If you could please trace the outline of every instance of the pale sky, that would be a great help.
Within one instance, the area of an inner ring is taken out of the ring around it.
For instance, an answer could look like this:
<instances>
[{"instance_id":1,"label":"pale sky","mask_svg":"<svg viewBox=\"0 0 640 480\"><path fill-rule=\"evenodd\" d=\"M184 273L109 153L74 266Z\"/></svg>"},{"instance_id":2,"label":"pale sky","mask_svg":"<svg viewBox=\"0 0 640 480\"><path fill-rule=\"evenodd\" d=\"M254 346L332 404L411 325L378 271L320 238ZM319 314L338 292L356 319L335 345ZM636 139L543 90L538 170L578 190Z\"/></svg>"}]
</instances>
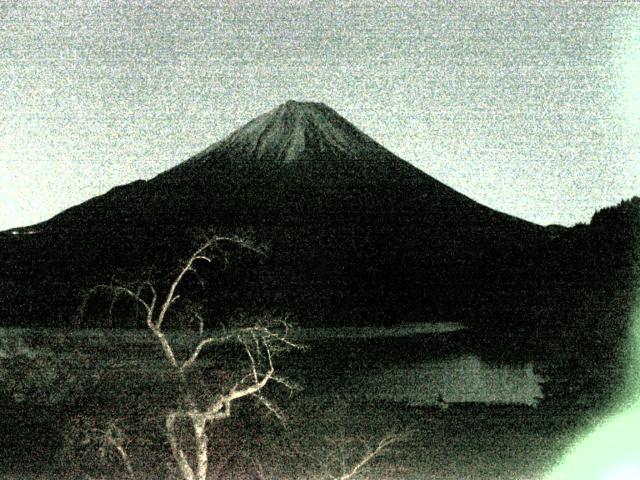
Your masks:
<instances>
[{"instance_id":1,"label":"pale sky","mask_svg":"<svg viewBox=\"0 0 640 480\"><path fill-rule=\"evenodd\" d=\"M640 193L640 2L620 1L341 1L337 2L281 1L58 1L0 0L0 230L37 222L120 184L153 176L198 152L253 118L289 99L324 102L392 151L457 190L490 207L542 224L588 221L594 210Z\"/></svg>"}]
</instances>

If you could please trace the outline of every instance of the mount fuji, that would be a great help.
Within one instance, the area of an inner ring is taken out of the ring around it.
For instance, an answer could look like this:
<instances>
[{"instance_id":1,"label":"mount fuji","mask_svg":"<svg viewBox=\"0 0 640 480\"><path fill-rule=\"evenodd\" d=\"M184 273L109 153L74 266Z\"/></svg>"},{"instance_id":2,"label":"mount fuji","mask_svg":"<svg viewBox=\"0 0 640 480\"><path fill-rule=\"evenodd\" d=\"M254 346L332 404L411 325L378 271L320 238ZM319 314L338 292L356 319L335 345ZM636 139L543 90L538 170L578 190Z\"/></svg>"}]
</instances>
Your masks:
<instances>
[{"instance_id":1,"label":"mount fuji","mask_svg":"<svg viewBox=\"0 0 640 480\"><path fill-rule=\"evenodd\" d=\"M46 222L19 230L31 235L2 235L3 266L10 276L12 285L29 284L2 304L8 318L24 317L18 323L52 322L51 309L61 313L53 318L67 318L78 304L78 292L98 282L143 271L168 272L188 249L191 232L212 227L216 231L252 232L253 237L269 246L269 256L259 265L241 261L220 275L212 296L227 314L239 308L270 308L291 312L306 324L388 324L410 321L448 321L457 317L468 321L494 314L505 297L522 291L531 280L532 250L552 236L548 229L485 207L435 179L390 152L324 104L289 101L255 119L207 149L150 180L126 184L62 212Z\"/></svg>"}]
</instances>

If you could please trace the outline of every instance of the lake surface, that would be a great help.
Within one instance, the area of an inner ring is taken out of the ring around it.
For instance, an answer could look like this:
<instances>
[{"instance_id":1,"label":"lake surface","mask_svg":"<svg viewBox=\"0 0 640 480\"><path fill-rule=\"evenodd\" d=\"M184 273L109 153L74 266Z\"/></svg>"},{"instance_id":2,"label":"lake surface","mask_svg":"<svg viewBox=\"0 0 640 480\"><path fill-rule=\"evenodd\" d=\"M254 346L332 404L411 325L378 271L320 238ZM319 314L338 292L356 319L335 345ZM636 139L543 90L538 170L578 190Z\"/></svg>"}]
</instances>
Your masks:
<instances>
[{"instance_id":1,"label":"lake surface","mask_svg":"<svg viewBox=\"0 0 640 480\"><path fill-rule=\"evenodd\" d=\"M498 366L485 363L477 355L465 354L458 357L426 362L407 367L389 367L362 375L353 394L366 396L367 400L377 400L401 402L413 406L435 405L439 396L448 403L480 402L486 403L536 405L543 396L541 385L544 379L536 374L532 365L520 366Z\"/></svg>"},{"instance_id":2,"label":"lake surface","mask_svg":"<svg viewBox=\"0 0 640 480\"><path fill-rule=\"evenodd\" d=\"M433 334L460 331L465 328L462 324L453 322L441 322L437 323L416 323L385 327L305 327L297 328L295 332L295 337L301 340L314 340L330 338L339 339L353 339L403 337L409 337L415 335Z\"/></svg>"},{"instance_id":3,"label":"lake surface","mask_svg":"<svg viewBox=\"0 0 640 480\"><path fill-rule=\"evenodd\" d=\"M325 387L327 394L354 400L396 402L414 406L434 405L439 396L449 403L472 402L498 404L536 405L543 397L542 386L544 379L536 373L533 364L517 365L502 365L485 362L473 350L473 335L457 323L425 324L402 325L394 328L380 327L352 328L342 327L302 329L299 333L302 341L310 342L312 349L304 354L315 362L305 367L302 377L312 389ZM298 366L305 364L305 358L301 356Z\"/></svg>"}]
</instances>

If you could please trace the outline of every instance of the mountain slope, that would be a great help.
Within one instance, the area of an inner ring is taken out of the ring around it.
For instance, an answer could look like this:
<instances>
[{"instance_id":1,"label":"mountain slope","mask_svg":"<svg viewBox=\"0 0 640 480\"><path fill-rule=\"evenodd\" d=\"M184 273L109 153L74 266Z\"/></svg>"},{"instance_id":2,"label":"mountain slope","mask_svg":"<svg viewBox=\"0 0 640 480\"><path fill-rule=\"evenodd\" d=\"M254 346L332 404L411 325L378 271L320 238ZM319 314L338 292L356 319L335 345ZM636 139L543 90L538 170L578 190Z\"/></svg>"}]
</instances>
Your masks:
<instances>
[{"instance_id":1,"label":"mountain slope","mask_svg":"<svg viewBox=\"0 0 640 480\"><path fill-rule=\"evenodd\" d=\"M253 230L255 238L270 245L270 254L264 265L239 262L235 275L221 274L216 285L217 305L227 313L236 308L274 308L293 312L305 323L391 323L410 320L446 320L463 317L469 321L496 311L492 293L525 289L532 248L549 235L543 228L484 207L441 183L392 154L324 104L289 102L259 117L201 153L150 180L124 185L68 210L33 228L40 233L4 239L5 266L14 284L29 284L30 295L21 292L4 304L6 312L47 322L52 308L62 312L61 319L71 312L79 290L114 276L128 276L151 268L165 273L190 246L189 231L211 227L220 231ZM38 305L28 317L22 311L25 304Z\"/></svg>"}]
</instances>

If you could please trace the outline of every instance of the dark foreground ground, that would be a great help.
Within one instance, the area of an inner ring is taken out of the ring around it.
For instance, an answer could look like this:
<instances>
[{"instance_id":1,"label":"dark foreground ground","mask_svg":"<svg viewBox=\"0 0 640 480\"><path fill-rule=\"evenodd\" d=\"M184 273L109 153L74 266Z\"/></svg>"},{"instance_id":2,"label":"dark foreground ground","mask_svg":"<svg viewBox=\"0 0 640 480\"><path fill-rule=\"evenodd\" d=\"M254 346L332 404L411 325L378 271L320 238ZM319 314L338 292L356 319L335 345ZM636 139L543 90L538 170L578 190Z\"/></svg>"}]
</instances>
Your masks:
<instances>
[{"instance_id":1,"label":"dark foreground ground","mask_svg":"<svg viewBox=\"0 0 640 480\"><path fill-rule=\"evenodd\" d=\"M211 428L212 471L217 469L221 478L258 478L261 470L266 478L329 478L343 472L382 438L391 434L400 440L369 464L361 478L418 479L541 479L600 414L601 406L590 404L588 396L578 401L542 401L538 406L471 403L450 405L445 410L431 405L377 393L393 391L385 383L391 381L382 374L377 385L376 374L399 368L409 369L423 361L449 359L468 353L474 341L464 331L385 336L374 333L366 337L304 334L306 349L287 353L278 359L279 371L304 387L292 395L275 387L267 393L285 412L289 420L283 425L249 399L240 404L233 418ZM82 331L71 334L48 330L4 330L0 354L3 395L0 447L0 478L100 478L125 478L116 460L87 434L114 420L128 436L128 447L135 467L153 479L168 475L169 456L162 429L162 410L171 404L172 386L158 348L146 331ZM233 371L233 348L203 357L203 366L219 373ZM421 385L407 385L407 389L420 390Z\"/></svg>"}]
</instances>

